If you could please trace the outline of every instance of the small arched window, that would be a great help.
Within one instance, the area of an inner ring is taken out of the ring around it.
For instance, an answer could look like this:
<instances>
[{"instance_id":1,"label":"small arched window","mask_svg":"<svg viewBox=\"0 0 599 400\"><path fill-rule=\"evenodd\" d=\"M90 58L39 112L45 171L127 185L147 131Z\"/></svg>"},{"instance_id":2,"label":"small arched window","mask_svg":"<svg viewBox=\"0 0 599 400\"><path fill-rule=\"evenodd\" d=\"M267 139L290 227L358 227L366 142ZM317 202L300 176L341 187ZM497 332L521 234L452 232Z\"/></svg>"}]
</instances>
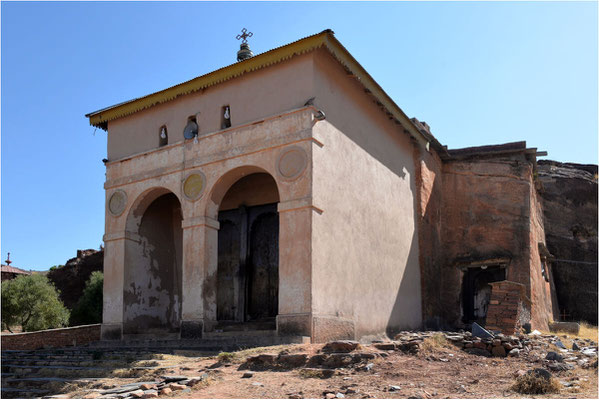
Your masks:
<instances>
[{"instance_id":1,"label":"small arched window","mask_svg":"<svg viewBox=\"0 0 599 400\"><path fill-rule=\"evenodd\" d=\"M159 148L168 144L168 134L166 125L162 125L159 131Z\"/></svg>"},{"instance_id":2,"label":"small arched window","mask_svg":"<svg viewBox=\"0 0 599 400\"><path fill-rule=\"evenodd\" d=\"M221 129L225 129L231 127L231 112L230 107L230 105L223 106L221 113Z\"/></svg>"},{"instance_id":3,"label":"small arched window","mask_svg":"<svg viewBox=\"0 0 599 400\"><path fill-rule=\"evenodd\" d=\"M199 130L195 114L192 116L188 117L187 123L184 129L184 130L183 134L185 139L194 139L194 141L197 141L197 136Z\"/></svg>"}]
</instances>

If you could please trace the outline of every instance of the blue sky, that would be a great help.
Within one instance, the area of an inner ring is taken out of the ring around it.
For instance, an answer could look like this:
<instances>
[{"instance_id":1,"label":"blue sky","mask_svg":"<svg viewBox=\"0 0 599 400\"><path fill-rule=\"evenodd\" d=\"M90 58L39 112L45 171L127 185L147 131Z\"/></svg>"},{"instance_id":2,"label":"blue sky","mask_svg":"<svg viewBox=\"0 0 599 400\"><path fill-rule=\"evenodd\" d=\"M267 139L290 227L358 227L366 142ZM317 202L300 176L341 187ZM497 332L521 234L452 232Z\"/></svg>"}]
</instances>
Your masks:
<instances>
[{"instance_id":1,"label":"blue sky","mask_svg":"<svg viewBox=\"0 0 599 400\"><path fill-rule=\"evenodd\" d=\"M75 256L77 249L100 247L104 228L104 167L101 161L106 155L106 133L89 126L85 113L159 90L233 63L239 44L235 37L243 26L252 31L251 48L257 54L331 27L340 41L408 115L428 122L438 140L452 148L526 140L529 146L548 151L550 159L583 163L597 163L598 104L597 99L597 4L593 2L573 3L539 2L385 3L248 3L117 3L15 3L1 2L1 260L9 250L16 267L42 270Z\"/></svg>"}]
</instances>

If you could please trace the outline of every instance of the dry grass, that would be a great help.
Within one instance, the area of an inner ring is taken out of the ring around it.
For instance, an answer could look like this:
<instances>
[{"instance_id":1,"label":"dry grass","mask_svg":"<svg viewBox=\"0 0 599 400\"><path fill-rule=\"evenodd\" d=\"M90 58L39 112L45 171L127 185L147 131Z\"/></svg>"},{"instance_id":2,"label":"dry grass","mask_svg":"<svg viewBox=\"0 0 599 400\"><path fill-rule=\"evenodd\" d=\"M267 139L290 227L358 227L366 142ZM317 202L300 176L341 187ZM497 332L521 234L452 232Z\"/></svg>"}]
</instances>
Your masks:
<instances>
[{"instance_id":1,"label":"dry grass","mask_svg":"<svg viewBox=\"0 0 599 400\"><path fill-rule=\"evenodd\" d=\"M547 379L534 373L526 374L517 378L511 389L519 393L526 394L535 394L558 393L561 388L561 384L554 378Z\"/></svg>"},{"instance_id":2,"label":"dry grass","mask_svg":"<svg viewBox=\"0 0 599 400\"><path fill-rule=\"evenodd\" d=\"M585 339L589 339L594 341L597 342L599 338L599 330L597 326L595 326L582 322L584 323L581 323L579 334L577 336L580 338Z\"/></svg>"},{"instance_id":3,"label":"dry grass","mask_svg":"<svg viewBox=\"0 0 599 400\"><path fill-rule=\"evenodd\" d=\"M234 353L228 352L222 352L218 354L217 359L219 362L224 363L232 362L236 357Z\"/></svg>"},{"instance_id":4,"label":"dry grass","mask_svg":"<svg viewBox=\"0 0 599 400\"><path fill-rule=\"evenodd\" d=\"M245 349L233 352L222 352L217 355L217 360L222 363L231 363L236 362L240 363L245 361L248 357L260 354L267 353L278 353L284 350L287 350L291 352L305 350L301 345L275 345L277 346L258 347Z\"/></svg>"},{"instance_id":5,"label":"dry grass","mask_svg":"<svg viewBox=\"0 0 599 400\"><path fill-rule=\"evenodd\" d=\"M436 333L430 337L423 340L421 345L421 349L426 352L434 352L434 351L450 347L450 343L448 341L442 333Z\"/></svg>"},{"instance_id":6,"label":"dry grass","mask_svg":"<svg viewBox=\"0 0 599 400\"><path fill-rule=\"evenodd\" d=\"M326 370L314 368L304 368L299 370L299 376L305 379L326 379L332 376L331 370Z\"/></svg>"},{"instance_id":7,"label":"dry grass","mask_svg":"<svg viewBox=\"0 0 599 400\"><path fill-rule=\"evenodd\" d=\"M541 332L547 334L556 334L560 335L564 339L567 341L561 340L566 346L571 345L573 339L588 339L598 343L599 339L599 327L591 325L585 322L580 322L580 329L578 334L574 334L564 331L559 330L555 332Z\"/></svg>"},{"instance_id":8,"label":"dry grass","mask_svg":"<svg viewBox=\"0 0 599 400\"><path fill-rule=\"evenodd\" d=\"M118 378L139 378L145 375L149 375L147 370L143 370L128 368L123 368L121 369L117 369L113 371L112 372L112 376Z\"/></svg>"}]
</instances>

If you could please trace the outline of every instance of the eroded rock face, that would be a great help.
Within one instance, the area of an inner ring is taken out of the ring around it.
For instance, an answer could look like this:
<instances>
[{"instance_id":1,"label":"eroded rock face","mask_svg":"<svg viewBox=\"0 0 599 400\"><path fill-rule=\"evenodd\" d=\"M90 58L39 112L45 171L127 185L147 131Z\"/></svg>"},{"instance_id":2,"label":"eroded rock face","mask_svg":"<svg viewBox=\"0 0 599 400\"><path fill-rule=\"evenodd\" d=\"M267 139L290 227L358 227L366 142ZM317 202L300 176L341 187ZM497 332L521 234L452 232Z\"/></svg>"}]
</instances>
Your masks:
<instances>
[{"instance_id":1,"label":"eroded rock face","mask_svg":"<svg viewBox=\"0 0 599 400\"><path fill-rule=\"evenodd\" d=\"M540 191L543 201L546 239L548 249L557 259L552 263L559 308L569 314L567 318L575 321L583 320L597 325L597 296L598 292L597 251L597 189L597 165L588 165L558 162L549 160L539 160L538 165L538 176L542 186Z\"/></svg>"},{"instance_id":2,"label":"eroded rock face","mask_svg":"<svg viewBox=\"0 0 599 400\"><path fill-rule=\"evenodd\" d=\"M104 250L99 251L90 249L88 250L77 250L77 257L68 260L66 264L62 267L49 271L47 275L48 278L60 292L60 297L66 307L70 309L75 305L82 294L86 283L93 271L103 271L103 266Z\"/></svg>"}]
</instances>

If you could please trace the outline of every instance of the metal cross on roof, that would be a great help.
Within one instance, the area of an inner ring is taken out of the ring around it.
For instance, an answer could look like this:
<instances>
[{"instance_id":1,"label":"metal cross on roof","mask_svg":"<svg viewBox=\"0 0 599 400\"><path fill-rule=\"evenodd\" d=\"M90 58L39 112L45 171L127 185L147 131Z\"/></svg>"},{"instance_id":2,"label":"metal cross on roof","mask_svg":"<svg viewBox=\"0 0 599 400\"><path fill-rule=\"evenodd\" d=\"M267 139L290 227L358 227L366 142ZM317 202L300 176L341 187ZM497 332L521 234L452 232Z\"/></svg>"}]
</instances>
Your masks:
<instances>
[{"instance_id":1,"label":"metal cross on roof","mask_svg":"<svg viewBox=\"0 0 599 400\"><path fill-rule=\"evenodd\" d=\"M247 38L253 36L253 34L252 32L248 32L246 28L243 28L242 30L242 34L236 36L237 41L238 40L242 39L242 43L247 43Z\"/></svg>"}]
</instances>

